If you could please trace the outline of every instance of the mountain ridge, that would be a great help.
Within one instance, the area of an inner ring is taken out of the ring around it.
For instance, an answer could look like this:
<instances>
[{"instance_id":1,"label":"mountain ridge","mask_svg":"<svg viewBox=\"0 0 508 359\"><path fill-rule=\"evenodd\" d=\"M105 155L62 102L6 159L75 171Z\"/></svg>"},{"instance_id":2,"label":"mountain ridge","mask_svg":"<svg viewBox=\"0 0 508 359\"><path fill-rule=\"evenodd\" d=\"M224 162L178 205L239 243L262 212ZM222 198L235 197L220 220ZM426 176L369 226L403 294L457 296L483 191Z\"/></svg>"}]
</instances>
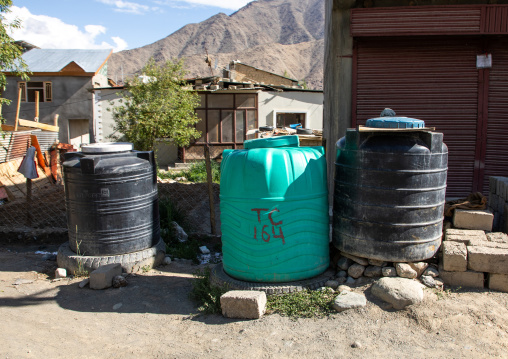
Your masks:
<instances>
[{"instance_id":1,"label":"mountain ridge","mask_svg":"<svg viewBox=\"0 0 508 359\"><path fill-rule=\"evenodd\" d=\"M210 76L210 70L204 60L207 51L214 62L217 58L219 68L226 67L231 60L238 60L246 64L268 71L280 74L286 73L297 80L305 80L310 88L322 89L324 49L324 2L320 0L258 0L250 3L230 15L219 13L199 23L188 24L162 39L147 45L134 49L126 50L113 54L108 64L108 71L112 79L118 82L123 72L126 76L138 74L146 62L152 57L159 63L176 58L183 58L189 77ZM215 75L220 75L217 68Z\"/></svg>"}]
</instances>

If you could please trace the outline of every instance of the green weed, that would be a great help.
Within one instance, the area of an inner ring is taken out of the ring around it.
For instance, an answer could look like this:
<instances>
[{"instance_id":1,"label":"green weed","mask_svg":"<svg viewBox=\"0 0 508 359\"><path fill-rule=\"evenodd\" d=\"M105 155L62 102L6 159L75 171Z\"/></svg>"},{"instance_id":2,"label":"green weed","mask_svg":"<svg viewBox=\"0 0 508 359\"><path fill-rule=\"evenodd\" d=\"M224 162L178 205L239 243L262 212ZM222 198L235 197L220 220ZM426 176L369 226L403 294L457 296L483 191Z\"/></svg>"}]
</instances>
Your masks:
<instances>
[{"instance_id":1,"label":"green weed","mask_svg":"<svg viewBox=\"0 0 508 359\"><path fill-rule=\"evenodd\" d=\"M178 177L184 177L190 182L207 182L207 178L206 165L204 161L200 161L192 164L189 169L185 169L181 171L158 171L158 177L165 179L174 179ZM211 161L212 181L215 183L220 183L220 164L215 161Z\"/></svg>"},{"instance_id":2,"label":"green weed","mask_svg":"<svg viewBox=\"0 0 508 359\"><path fill-rule=\"evenodd\" d=\"M193 283L193 288L189 295L191 299L199 304L198 310L207 314L220 314L221 312L220 297L229 290L227 286L221 287L213 285L210 282L211 269L207 267L202 270L198 270L194 275L196 278Z\"/></svg>"},{"instance_id":3,"label":"green weed","mask_svg":"<svg viewBox=\"0 0 508 359\"><path fill-rule=\"evenodd\" d=\"M293 319L300 318L321 318L329 315L335 312L331 307L333 301L337 294L329 291L319 291L306 290L298 292L285 294L281 295L269 296L267 300L267 314L272 314L276 313Z\"/></svg>"}]
</instances>

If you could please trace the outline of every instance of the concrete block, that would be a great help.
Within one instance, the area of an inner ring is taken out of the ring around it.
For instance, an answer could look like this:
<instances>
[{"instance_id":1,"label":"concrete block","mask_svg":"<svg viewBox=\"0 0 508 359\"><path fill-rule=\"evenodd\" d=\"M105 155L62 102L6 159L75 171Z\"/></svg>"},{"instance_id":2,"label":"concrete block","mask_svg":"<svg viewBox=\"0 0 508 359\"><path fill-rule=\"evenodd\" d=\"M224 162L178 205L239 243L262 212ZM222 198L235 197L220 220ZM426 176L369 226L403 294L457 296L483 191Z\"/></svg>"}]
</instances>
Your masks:
<instances>
[{"instance_id":1,"label":"concrete block","mask_svg":"<svg viewBox=\"0 0 508 359\"><path fill-rule=\"evenodd\" d=\"M453 219L453 223L455 227L465 229L492 231L492 228L494 217L492 212L488 210L469 210L455 209Z\"/></svg>"},{"instance_id":2,"label":"concrete block","mask_svg":"<svg viewBox=\"0 0 508 359\"><path fill-rule=\"evenodd\" d=\"M444 241L453 241L465 243L467 244L469 241L473 239L481 241L488 241L484 231L480 230L453 229L447 229L445 233Z\"/></svg>"},{"instance_id":3,"label":"concrete block","mask_svg":"<svg viewBox=\"0 0 508 359\"><path fill-rule=\"evenodd\" d=\"M472 240L467 244L468 248L473 246L478 247L496 248L503 249L508 249L508 243L497 242L483 241L478 241Z\"/></svg>"},{"instance_id":4,"label":"concrete block","mask_svg":"<svg viewBox=\"0 0 508 359\"><path fill-rule=\"evenodd\" d=\"M508 244L508 234L501 232L493 232L491 233L487 233L486 236L487 240L491 242L504 243Z\"/></svg>"},{"instance_id":5,"label":"concrete block","mask_svg":"<svg viewBox=\"0 0 508 359\"><path fill-rule=\"evenodd\" d=\"M112 286L113 278L122 274L122 269L121 264L117 263L114 263L101 266L95 270L91 272L90 277L90 289L103 289L108 288Z\"/></svg>"},{"instance_id":6,"label":"concrete block","mask_svg":"<svg viewBox=\"0 0 508 359\"><path fill-rule=\"evenodd\" d=\"M467 270L467 246L463 243L450 241L446 241L442 243L443 251L443 269L446 271L463 272Z\"/></svg>"},{"instance_id":7,"label":"concrete block","mask_svg":"<svg viewBox=\"0 0 508 359\"><path fill-rule=\"evenodd\" d=\"M508 293L508 275L506 274L489 273L488 278L488 288L492 290L496 290Z\"/></svg>"},{"instance_id":8,"label":"concrete block","mask_svg":"<svg viewBox=\"0 0 508 359\"><path fill-rule=\"evenodd\" d=\"M508 274L508 248L494 248L483 246L468 246L468 268L475 271L504 274ZM489 243L495 243L494 241Z\"/></svg>"},{"instance_id":9,"label":"concrete block","mask_svg":"<svg viewBox=\"0 0 508 359\"><path fill-rule=\"evenodd\" d=\"M441 266L439 269L440 277L446 285L479 288L484 288L484 274L481 272L470 271L460 272L456 272L444 271Z\"/></svg>"},{"instance_id":10,"label":"concrete block","mask_svg":"<svg viewBox=\"0 0 508 359\"><path fill-rule=\"evenodd\" d=\"M230 291L222 295L220 299L222 312L223 316L228 318L249 319L258 319L265 313L267 300L265 292L259 291L249 291L233 290L235 291Z\"/></svg>"}]
</instances>

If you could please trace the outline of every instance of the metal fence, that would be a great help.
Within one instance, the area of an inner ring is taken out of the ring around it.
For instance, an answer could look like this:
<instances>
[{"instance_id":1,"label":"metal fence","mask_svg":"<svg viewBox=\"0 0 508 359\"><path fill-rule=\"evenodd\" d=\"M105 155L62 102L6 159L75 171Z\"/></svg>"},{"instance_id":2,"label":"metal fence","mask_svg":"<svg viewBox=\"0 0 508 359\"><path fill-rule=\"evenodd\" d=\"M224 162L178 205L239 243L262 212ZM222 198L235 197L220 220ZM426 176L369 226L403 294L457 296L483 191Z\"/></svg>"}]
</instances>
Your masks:
<instances>
[{"instance_id":1,"label":"metal fence","mask_svg":"<svg viewBox=\"0 0 508 359\"><path fill-rule=\"evenodd\" d=\"M175 155L172 165L159 165L158 190L160 203L171 201L178 209L186 219L186 226L189 231L201 234L220 234L219 191L219 165L218 161L211 159L208 167L215 178L215 182L207 180L206 152L213 153L215 148L203 145L191 152L187 152L185 159ZM58 178L56 183L45 177L40 168L38 170L41 178L33 181L31 191L29 191L24 178L17 178L16 182L12 178L19 163L13 162L9 173L0 173L1 182L10 192L14 192L16 196L10 196L10 200L0 201L0 231L7 231L56 228L55 229L67 228L64 187L62 179L61 166L58 170ZM158 156L164 156L163 148L158 151ZM214 202L212 212L210 202ZM174 153L174 149L168 149ZM212 223L216 224L214 229Z\"/></svg>"}]
</instances>

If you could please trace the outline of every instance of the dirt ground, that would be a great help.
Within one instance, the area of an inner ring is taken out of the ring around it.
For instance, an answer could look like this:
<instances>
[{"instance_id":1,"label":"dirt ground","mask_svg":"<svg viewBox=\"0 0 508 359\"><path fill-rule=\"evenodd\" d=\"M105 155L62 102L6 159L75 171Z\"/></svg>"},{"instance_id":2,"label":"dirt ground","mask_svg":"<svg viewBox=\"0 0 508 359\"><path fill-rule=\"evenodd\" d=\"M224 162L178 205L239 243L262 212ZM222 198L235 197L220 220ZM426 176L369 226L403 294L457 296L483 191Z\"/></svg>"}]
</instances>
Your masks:
<instances>
[{"instance_id":1,"label":"dirt ground","mask_svg":"<svg viewBox=\"0 0 508 359\"><path fill-rule=\"evenodd\" d=\"M128 278L129 286L119 289L95 290L78 288L79 279L51 281L56 262L44 260L35 250L56 251L57 247L49 245L45 247L2 245L0 249L0 358L292 358L492 358L508 358L508 293L464 289L439 292L429 289L422 304L399 311L389 309L370 295L369 285L353 289L365 293L369 301L365 308L338 313L324 319L303 319L293 320L277 315L266 316L259 320L246 321L226 319L218 315L200 315L195 304L188 299L193 279L192 273L199 267L190 264L177 262Z\"/></svg>"}]
</instances>

